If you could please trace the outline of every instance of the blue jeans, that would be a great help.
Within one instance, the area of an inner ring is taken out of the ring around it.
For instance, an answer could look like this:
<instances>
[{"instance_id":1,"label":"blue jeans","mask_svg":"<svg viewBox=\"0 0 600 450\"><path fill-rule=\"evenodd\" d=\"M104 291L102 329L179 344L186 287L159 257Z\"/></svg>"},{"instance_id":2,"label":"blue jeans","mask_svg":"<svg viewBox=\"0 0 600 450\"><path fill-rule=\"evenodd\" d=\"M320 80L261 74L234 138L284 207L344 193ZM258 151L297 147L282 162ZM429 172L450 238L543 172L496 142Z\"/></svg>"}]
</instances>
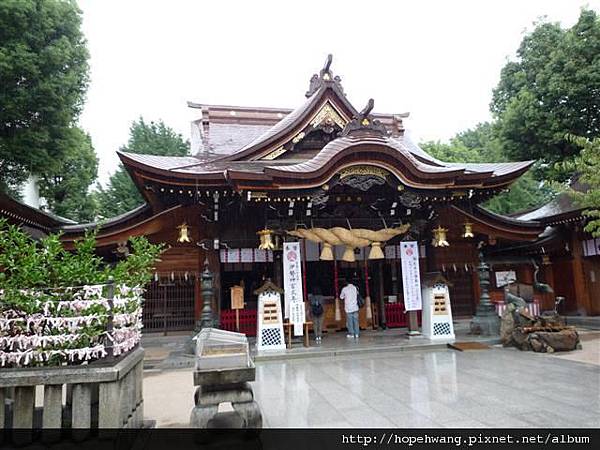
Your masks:
<instances>
[{"instance_id":1,"label":"blue jeans","mask_svg":"<svg viewBox=\"0 0 600 450\"><path fill-rule=\"evenodd\" d=\"M348 333L355 336L359 336L360 331L359 326L359 311L355 311L350 313L346 313L346 321L347 325Z\"/></svg>"}]
</instances>

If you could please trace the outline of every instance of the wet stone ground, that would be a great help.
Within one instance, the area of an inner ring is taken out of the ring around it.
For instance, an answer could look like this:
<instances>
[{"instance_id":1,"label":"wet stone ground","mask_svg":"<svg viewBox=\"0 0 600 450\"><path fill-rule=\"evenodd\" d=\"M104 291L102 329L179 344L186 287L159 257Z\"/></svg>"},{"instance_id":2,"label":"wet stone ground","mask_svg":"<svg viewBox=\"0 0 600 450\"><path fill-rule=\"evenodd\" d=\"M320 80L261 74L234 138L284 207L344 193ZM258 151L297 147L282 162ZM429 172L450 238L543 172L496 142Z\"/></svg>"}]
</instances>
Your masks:
<instances>
[{"instance_id":1,"label":"wet stone ground","mask_svg":"<svg viewBox=\"0 0 600 450\"><path fill-rule=\"evenodd\" d=\"M253 384L256 399L262 407L265 427L600 427L600 356L596 355L582 362L558 356L493 347L487 350L460 352L449 350L349 355L345 356L258 362L257 379ZM157 426L186 426L192 406L193 387L191 369L147 373L144 382L146 417L157 420Z\"/></svg>"}]
</instances>

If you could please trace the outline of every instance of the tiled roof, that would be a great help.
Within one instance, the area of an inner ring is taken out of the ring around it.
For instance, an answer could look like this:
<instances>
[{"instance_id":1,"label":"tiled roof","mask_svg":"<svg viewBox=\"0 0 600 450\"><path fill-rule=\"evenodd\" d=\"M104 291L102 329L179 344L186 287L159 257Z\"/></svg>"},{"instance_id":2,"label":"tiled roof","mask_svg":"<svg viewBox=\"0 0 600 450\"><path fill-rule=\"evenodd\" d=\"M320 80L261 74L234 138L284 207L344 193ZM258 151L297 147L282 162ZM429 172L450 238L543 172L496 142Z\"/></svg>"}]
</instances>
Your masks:
<instances>
[{"instance_id":1,"label":"tiled roof","mask_svg":"<svg viewBox=\"0 0 600 450\"><path fill-rule=\"evenodd\" d=\"M455 167L440 166L427 164L417 159L404 144L403 138L373 137L355 137L347 136L338 138L330 142L314 157L307 161L298 164L276 167L276 170L292 172L309 172L324 165L328 161L347 148L360 144L369 144L384 145L392 148L401 153L415 165L420 170L433 173L448 172L453 172L457 170Z\"/></svg>"},{"instance_id":2,"label":"tiled roof","mask_svg":"<svg viewBox=\"0 0 600 450\"><path fill-rule=\"evenodd\" d=\"M254 174L277 173L289 173L291 177L303 173L311 173L323 167L334 157L348 148L358 145L371 144L381 146L393 155L394 150L400 154L422 173L435 174L458 174L465 179L485 175L492 177L500 177L525 170L530 166L531 162L517 162L474 164L445 163L430 156L406 136L393 137L385 136L347 136L337 138L326 145L319 153L307 160L295 159L271 160L233 160L216 155L212 155L202 158L195 156L186 156L182 157L146 155L120 152L121 155L144 166L174 173L194 175L224 174L228 171L243 172Z\"/></svg>"},{"instance_id":3,"label":"tiled roof","mask_svg":"<svg viewBox=\"0 0 600 450\"><path fill-rule=\"evenodd\" d=\"M148 204L142 204L132 210L116 216L103 220L97 222L81 223L63 226L61 230L67 233L71 232L75 233L99 227L105 229L115 225L117 225L140 216L147 215L152 211Z\"/></svg>"},{"instance_id":4,"label":"tiled roof","mask_svg":"<svg viewBox=\"0 0 600 450\"><path fill-rule=\"evenodd\" d=\"M307 98L305 102L291 112L274 125L226 159L232 160L240 158L254 148L267 143L288 131L289 128L312 108L321 98L326 87L322 87L314 93L314 94Z\"/></svg>"},{"instance_id":5,"label":"tiled roof","mask_svg":"<svg viewBox=\"0 0 600 450\"><path fill-rule=\"evenodd\" d=\"M531 166L534 161L521 161L517 162L484 163L444 163L448 167L459 167L475 173L490 172L495 176L501 176L515 172Z\"/></svg>"},{"instance_id":6,"label":"tiled roof","mask_svg":"<svg viewBox=\"0 0 600 450\"><path fill-rule=\"evenodd\" d=\"M562 193L547 203L538 208L515 217L518 220L523 221L540 220L546 222L551 221L553 217L561 215L580 212L582 208L576 206L571 198L568 194Z\"/></svg>"},{"instance_id":7,"label":"tiled roof","mask_svg":"<svg viewBox=\"0 0 600 450\"><path fill-rule=\"evenodd\" d=\"M206 152L210 154L225 155L230 155L236 152L269 130L272 127L268 125L254 124L224 123L211 123L209 126L208 136L206 142L202 142L202 146L196 150L201 153Z\"/></svg>"}]
</instances>

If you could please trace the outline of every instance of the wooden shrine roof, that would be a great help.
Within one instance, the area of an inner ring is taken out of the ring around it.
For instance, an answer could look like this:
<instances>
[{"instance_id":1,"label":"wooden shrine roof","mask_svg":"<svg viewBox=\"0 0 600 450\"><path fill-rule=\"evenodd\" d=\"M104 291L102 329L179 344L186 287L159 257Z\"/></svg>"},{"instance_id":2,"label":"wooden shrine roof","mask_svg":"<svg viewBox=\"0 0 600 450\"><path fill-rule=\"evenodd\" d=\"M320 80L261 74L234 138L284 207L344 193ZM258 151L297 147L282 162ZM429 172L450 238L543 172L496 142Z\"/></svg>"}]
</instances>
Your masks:
<instances>
[{"instance_id":1,"label":"wooden shrine roof","mask_svg":"<svg viewBox=\"0 0 600 450\"><path fill-rule=\"evenodd\" d=\"M312 77L305 101L297 109L234 107L189 103L189 107L202 109L202 117L197 124L200 145L196 147L200 152L193 156L173 157L135 154L119 152L120 158L142 191L147 180L169 184L229 186L235 189L277 189L311 187L328 179L345 166L363 164L379 166L393 172L405 185L428 189L450 188L454 187L479 189L504 187L516 179L532 165L532 161L503 163L471 164L446 163L429 155L405 135L402 119L409 114L371 114L372 100L368 109L359 113L346 97L339 78L330 71L331 57L329 57L323 69ZM302 140L316 131L326 133L332 140L323 142L322 147L302 151Z\"/></svg>"},{"instance_id":2,"label":"wooden shrine roof","mask_svg":"<svg viewBox=\"0 0 600 450\"><path fill-rule=\"evenodd\" d=\"M77 223L69 219L64 218L28 205L17 200L4 193L0 192L0 217L6 218L9 223L23 227L29 234L36 238L57 230L62 227Z\"/></svg>"}]
</instances>

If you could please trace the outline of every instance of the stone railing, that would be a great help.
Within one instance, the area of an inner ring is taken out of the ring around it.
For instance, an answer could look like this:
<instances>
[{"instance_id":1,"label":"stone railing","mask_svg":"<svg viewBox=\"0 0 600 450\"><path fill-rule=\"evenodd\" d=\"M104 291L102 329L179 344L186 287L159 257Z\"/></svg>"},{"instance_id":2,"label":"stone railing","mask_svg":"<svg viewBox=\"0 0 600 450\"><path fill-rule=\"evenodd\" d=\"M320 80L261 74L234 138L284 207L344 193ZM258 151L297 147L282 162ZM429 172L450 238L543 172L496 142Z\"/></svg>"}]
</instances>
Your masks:
<instances>
[{"instance_id":1,"label":"stone railing","mask_svg":"<svg viewBox=\"0 0 600 450\"><path fill-rule=\"evenodd\" d=\"M140 428L143 422L143 364L144 350L139 347L119 358L115 358L112 362L107 359L96 361L87 365L4 369L0 370L0 428L29 429L47 429L67 428L87 430L94 428ZM36 433L30 433L31 438L36 438ZM78 435L85 438L85 433Z\"/></svg>"}]
</instances>

